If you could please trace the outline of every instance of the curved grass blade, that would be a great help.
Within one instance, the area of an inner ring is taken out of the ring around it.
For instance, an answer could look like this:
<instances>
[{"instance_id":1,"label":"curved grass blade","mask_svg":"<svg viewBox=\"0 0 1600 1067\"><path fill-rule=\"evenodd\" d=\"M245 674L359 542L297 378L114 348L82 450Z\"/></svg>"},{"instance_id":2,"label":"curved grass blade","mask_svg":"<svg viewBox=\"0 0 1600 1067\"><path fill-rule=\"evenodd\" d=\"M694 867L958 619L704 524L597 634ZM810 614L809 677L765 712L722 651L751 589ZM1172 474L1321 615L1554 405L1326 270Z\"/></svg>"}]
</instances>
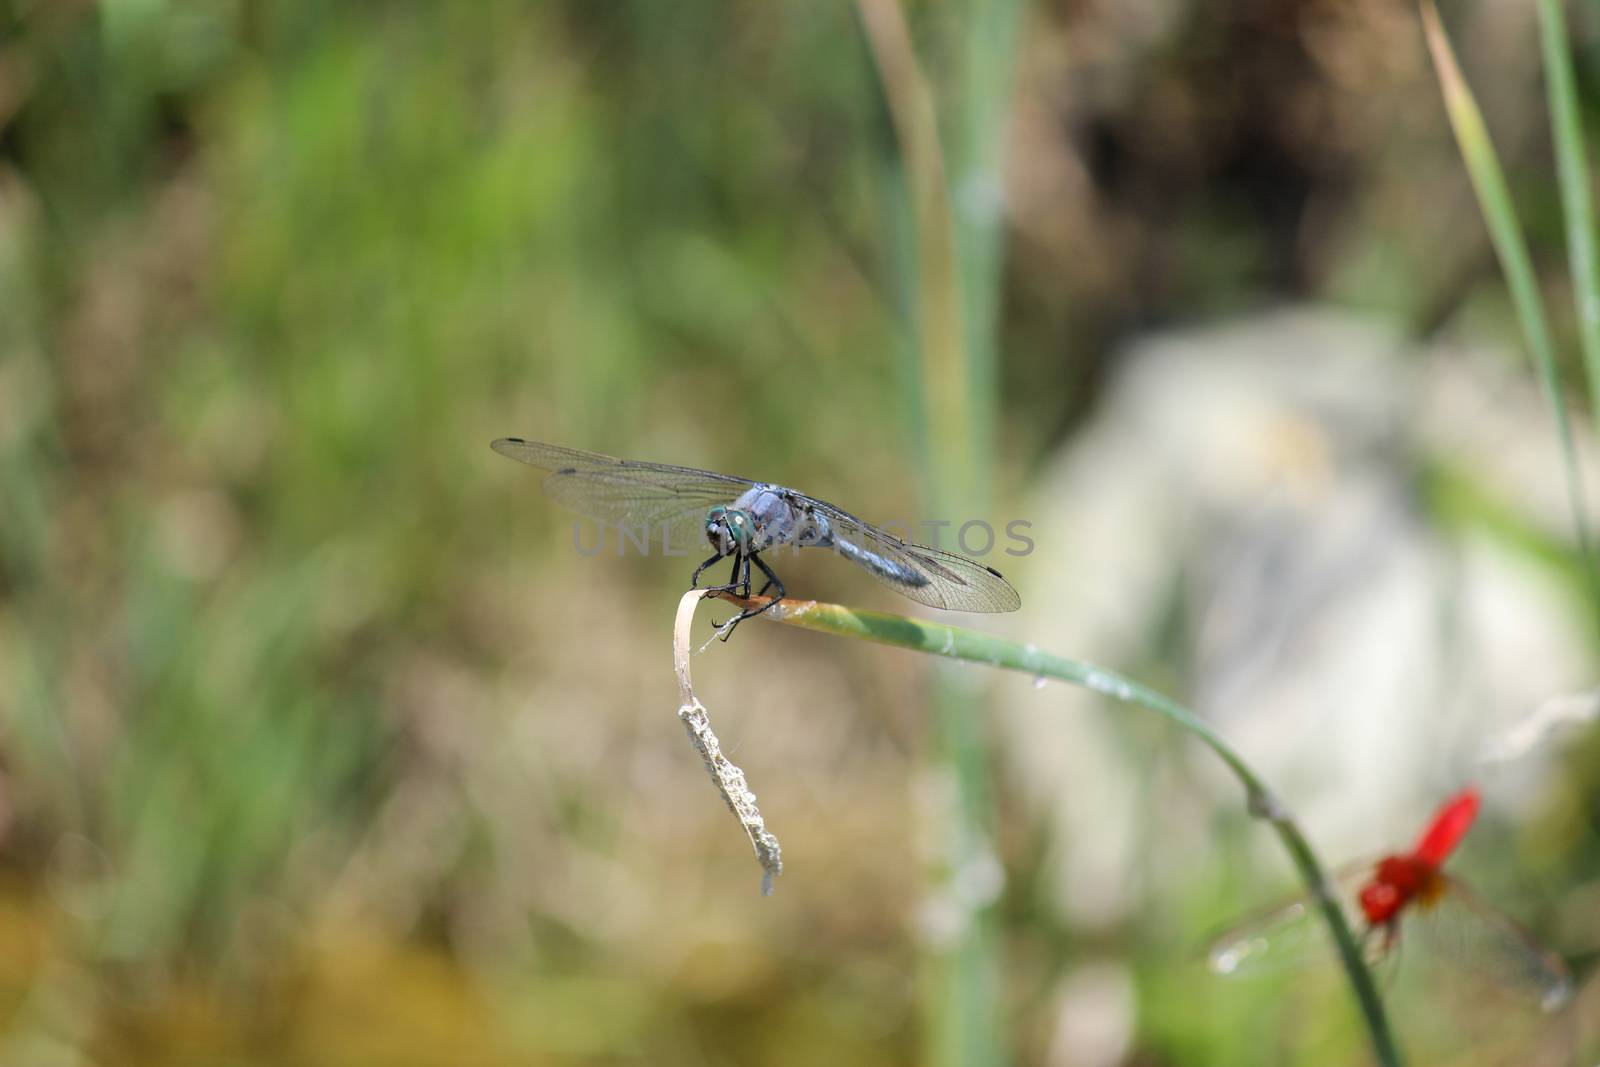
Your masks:
<instances>
[{"instance_id":1,"label":"curved grass blade","mask_svg":"<svg viewBox=\"0 0 1600 1067\"><path fill-rule=\"evenodd\" d=\"M1290 812L1273 795L1255 771L1211 725L1188 708L1115 672L1041 651L1004 638L934 622L810 601L782 600L760 618L827 633L866 640L1070 683L1161 715L1208 747L1232 772L1244 788L1249 812L1269 822L1288 854L1329 931L1359 1007L1378 1063L1386 1067L1398 1067L1403 1062L1362 946L1345 914L1338 892ZM768 598L724 597L750 610L768 605Z\"/></svg>"},{"instance_id":2,"label":"curved grass blade","mask_svg":"<svg viewBox=\"0 0 1600 1067\"><path fill-rule=\"evenodd\" d=\"M1553 141L1556 153L1574 300L1580 340L1596 422L1600 426L1600 261L1597 257L1594 214L1572 57L1561 0L1537 0Z\"/></svg>"},{"instance_id":3,"label":"curved grass blade","mask_svg":"<svg viewBox=\"0 0 1600 1067\"><path fill-rule=\"evenodd\" d=\"M1527 247L1497 155L1475 99L1457 63L1433 0L1419 0L1423 29L1441 88L1447 112L1546 398L1554 414L1565 471L1566 484L1578 545L1590 583L1592 604L1600 611L1600 584L1594 569L1586 504L1555 352Z\"/></svg>"}]
</instances>

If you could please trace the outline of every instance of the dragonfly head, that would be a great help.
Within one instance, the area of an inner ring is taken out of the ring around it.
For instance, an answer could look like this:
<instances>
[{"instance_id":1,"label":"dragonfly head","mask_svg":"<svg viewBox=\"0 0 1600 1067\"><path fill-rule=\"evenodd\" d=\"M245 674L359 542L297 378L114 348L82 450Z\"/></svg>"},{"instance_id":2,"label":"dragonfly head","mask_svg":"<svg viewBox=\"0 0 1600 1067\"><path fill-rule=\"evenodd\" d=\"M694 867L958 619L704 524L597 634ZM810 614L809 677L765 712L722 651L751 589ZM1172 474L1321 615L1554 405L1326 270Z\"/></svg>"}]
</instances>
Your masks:
<instances>
[{"instance_id":1,"label":"dragonfly head","mask_svg":"<svg viewBox=\"0 0 1600 1067\"><path fill-rule=\"evenodd\" d=\"M1379 880L1375 880L1365 885L1360 891L1359 902L1364 915L1370 925L1379 926L1394 920L1407 898L1395 885Z\"/></svg>"},{"instance_id":2,"label":"dragonfly head","mask_svg":"<svg viewBox=\"0 0 1600 1067\"><path fill-rule=\"evenodd\" d=\"M705 534L710 545L723 555L744 554L749 551L755 527L748 513L740 509L717 504L708 511L705 522Z\"/></svg>"}]
</instances>

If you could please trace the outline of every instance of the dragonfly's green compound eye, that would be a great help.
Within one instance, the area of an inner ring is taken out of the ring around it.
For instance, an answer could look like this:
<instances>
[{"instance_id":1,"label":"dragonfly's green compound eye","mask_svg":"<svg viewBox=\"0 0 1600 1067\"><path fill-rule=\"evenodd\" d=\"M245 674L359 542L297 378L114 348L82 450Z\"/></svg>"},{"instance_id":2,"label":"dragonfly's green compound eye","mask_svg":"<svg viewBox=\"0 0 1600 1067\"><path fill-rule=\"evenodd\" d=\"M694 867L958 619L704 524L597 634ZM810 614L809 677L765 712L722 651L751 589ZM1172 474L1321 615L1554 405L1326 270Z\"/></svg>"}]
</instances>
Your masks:
<instances>
[{"instance_id":1,"label":"dragonfly's green compound eye","mask_svg":"<svg viewBox=\"0 0 1600 1067\"><path fill-rule=\"evenodd\" d=\"M718 504L708 511L705 526L707 537L715 545L721 545L723 530L738 550L745 551L749 548L753 531L753 524L745 512Z\"/></svg>"}]
</instances>

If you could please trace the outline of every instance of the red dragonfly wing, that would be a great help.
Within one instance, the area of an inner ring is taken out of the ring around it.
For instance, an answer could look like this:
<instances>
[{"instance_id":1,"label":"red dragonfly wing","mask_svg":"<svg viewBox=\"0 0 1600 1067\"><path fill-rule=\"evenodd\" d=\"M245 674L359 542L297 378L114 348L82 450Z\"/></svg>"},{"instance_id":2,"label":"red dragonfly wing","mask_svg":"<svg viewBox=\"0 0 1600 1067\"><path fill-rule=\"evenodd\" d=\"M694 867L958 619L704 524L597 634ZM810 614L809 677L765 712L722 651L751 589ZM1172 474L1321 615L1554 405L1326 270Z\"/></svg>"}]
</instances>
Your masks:
<instances>
[{"instance_id":1,"label":"red dragonfly wing","mask_svg":"<svg viewBox=\"0 0 1600 1067\"><path fill-rule=\"evenodd\" d=\"M1337 959L1337 949L1319 909L1309 894L1301 894L1244 920L1213 939L1207 947L1207 965L1212 972L1224 976L1263 977L1283 970L1328 964ZM1370 878L1376 862L1364 861L1342 868L1331 876L1336 897L1352 929L1358 932L1369 964L1376 964L1389 955L1390 941L1382 930L1368 930L1357 901L1360 888Z\"/></svg>"},{"instance_id":2,"label":"red dragonfly wing","mask_svg":"<svg viewBox=\"0 0 1600 1067\"><path fill-rule=\"evenodd\" d=\"M1478 898L1459 880L1444 874L1445 890L1434 902L1419 902L1402 919L1403 933L1435 957L1489 979L1495 985L1550 1012L1558 1009L1571 997L1573 986L1570 972L1560 957L1541 946L1527 931L1500 910Z\"/></svg>"}]
</instances>

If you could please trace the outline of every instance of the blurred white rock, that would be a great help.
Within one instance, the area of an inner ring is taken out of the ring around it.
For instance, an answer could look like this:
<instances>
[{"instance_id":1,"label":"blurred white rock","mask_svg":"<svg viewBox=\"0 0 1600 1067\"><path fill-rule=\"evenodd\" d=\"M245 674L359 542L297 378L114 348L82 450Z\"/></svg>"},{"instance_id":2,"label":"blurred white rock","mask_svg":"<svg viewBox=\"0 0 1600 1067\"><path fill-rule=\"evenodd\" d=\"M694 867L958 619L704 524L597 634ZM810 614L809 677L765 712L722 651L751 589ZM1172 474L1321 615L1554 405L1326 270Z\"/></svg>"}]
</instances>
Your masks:
<instances>
[{"instance_id":1,"label":"blurred white rock","mask_svg":"<svg viewBox=\"0 0 1600 1067\"><path fill-rule=\"evenodd\" d=\"M1219 726L1295 810L1328 861L1335 861L1408 841L1447 792L1471 780L1484 785L1490 807L1524 802L1550 749L1536 744L1516 759L1481 760L1487 741L1516 728L1554 696L1593 689L1598 677L1586 644L1584 594L1505 538L1467 524L1438 529L1423 497L1423 472L1446 469L1553 540L1571 540L1571 524L1554 428L1525 360L1458 349L1417 352L1380 325L1330 310L1296 309L1142 340L1122 360L1093 417L1039 480L1026 511L1038 548L1019 570L1026 603L1013 631L1047 650L1134 672L1160 660L1156 636L1178 611L1182 663L1170 668L1190 689L1175 694ZM1150 854L1136 813L1151 775L1123 720L1141 713L1064 685L1037 692L1025 683L1006 687L1005 739L1010 773L1057 830L1053 874L1066 915L1090 926L1121 918ZM1204 806L1154 818L1175 861L1206 847ZM1241 795L1218 773L1216 804L1237 803ZM1579 441L1587 471L1600 467L1588 435ZM1211 759L1195 745L1196 765Z\"/></svg>"}]
</instances>

